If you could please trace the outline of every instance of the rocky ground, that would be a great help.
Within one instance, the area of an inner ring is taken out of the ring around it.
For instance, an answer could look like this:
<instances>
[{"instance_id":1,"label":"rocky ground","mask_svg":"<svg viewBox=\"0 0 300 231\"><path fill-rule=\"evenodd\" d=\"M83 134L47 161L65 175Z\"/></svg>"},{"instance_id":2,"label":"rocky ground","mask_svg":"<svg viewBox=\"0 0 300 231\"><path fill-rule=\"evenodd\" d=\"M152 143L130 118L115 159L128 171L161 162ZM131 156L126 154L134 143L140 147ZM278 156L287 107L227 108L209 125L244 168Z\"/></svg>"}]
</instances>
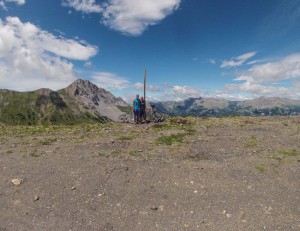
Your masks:
<instances>
[{"instance_id":1,"label":"rocky ground","mask_svg":"<svg viewBox=\"0 0 300 231\"><path fill-rule=\"evenodd\" d=\"M160 124L135 125L114 123L91 125L36 127L6 126L0 124L0 231L9 230L93 230L142 231L163 230L167 231L192 230L300 230L300 117L267 117L197 118L174 118Z\"/></svg>"}]
</instances>

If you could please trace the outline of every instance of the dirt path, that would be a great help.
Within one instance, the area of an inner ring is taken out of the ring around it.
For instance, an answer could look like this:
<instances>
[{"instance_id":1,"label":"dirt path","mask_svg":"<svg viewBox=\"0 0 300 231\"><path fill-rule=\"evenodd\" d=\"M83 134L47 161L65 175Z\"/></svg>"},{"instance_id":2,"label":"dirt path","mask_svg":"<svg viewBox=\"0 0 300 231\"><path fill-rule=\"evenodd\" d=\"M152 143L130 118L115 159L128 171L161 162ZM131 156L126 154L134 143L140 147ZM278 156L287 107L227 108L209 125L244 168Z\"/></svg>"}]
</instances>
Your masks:
<instances>
[{"instance_id":1,"label":"dirt path","mask_svg":"<svg viewBox=\"0 0 300 231\"><path fill-rule=\"evenodd\" d=\"M102 125L87 125L48 127L2 127L0 131L0 231L9 230L94 230L141 231L164 230L168 231L189 230L300 230L300 117L265 117L255 118L239 117L237 118L198 118L174 119L159 125L148 124L140 126L114 123ZM12 179L20 179L21 184L15 186Z\"/></svg>"}]
</instances>

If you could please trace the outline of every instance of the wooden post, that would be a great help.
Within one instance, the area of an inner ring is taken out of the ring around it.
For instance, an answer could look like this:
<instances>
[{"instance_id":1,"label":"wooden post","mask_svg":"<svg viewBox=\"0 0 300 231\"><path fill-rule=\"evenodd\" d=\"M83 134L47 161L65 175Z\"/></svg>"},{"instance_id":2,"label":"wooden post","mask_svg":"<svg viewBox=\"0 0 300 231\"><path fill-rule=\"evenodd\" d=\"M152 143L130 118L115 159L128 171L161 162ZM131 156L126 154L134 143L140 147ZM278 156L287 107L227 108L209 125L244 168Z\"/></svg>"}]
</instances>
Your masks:
<instances>
[{"instance_id":1,"label":"wooden post","mask_svg":"<svg viewBox=\"0 0 300 231\"><path fill-rule=\"evenodd\" d=\"M144 99L146 102L146 67L144 70Z\"/></svg>"}]
</instances>

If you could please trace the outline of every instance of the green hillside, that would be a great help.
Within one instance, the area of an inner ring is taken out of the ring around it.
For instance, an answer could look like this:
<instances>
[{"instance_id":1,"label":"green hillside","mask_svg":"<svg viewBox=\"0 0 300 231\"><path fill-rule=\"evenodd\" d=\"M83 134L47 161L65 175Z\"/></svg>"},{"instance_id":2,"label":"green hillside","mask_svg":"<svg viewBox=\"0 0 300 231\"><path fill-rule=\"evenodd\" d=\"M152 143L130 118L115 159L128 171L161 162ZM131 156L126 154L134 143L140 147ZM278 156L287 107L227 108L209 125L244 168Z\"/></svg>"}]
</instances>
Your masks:
<instances>
[{"instance_id":1,"label":"green hillside","mask_svg":"<svg viewBox=\"0 0 300 231\"><path fill-rule=\"evenodd\" d=\"M104 122L108 120L107 118L93 114L87 111L82 111L76 103L76 101L72 100L64 90L58 91L54 91L47 89L40 89L40 90L29 92L20 92L5 90L0 90L0 122L10 124L35 125L60 124L71 124L83 122Z\"/></svg>"}]
</instances>

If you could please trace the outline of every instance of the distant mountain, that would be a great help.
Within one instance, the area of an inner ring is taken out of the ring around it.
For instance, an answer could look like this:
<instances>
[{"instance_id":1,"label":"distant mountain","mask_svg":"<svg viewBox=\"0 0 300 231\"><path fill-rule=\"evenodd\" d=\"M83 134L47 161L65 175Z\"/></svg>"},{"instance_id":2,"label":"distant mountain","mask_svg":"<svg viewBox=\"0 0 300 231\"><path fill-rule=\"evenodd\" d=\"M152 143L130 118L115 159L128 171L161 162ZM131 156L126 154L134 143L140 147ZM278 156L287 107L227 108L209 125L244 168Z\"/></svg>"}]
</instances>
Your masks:
<instances>
[{"instance_id":1,"label":"distant mountain","mask_svg":"<svg viewBox=\"0 0 300 231\"><path fill-rule=\"evenodd\" d=\"M113 120L117 120L123 109L129 106L126 102L121 99L114 96L109 92L86 80L78 79L66 88L57 91L53 91L49 89L41 89L29 92L21 92L6 90L0 90L0 122L4 123L13 124L35 125L42 124L71 124L81 122L90 122L94 121L103 122Z\"/></svg>"},{"instance_id":2,"label":"distant mountain","mask_svg":"<svg viewBox=\"0 0 300 231\"><path fill-rule=\"evenodd\" d=\"M241 115L250 116L275 115L296 115L300 114L300 100L296 100L281 98L261 98L256 99L244 101L231 101L223 99L207 98L190 98L186 100L178 102L164 102L154 103L157 110L163 113L175 116L237 116Z\"/></svg>"}]
</instances>

